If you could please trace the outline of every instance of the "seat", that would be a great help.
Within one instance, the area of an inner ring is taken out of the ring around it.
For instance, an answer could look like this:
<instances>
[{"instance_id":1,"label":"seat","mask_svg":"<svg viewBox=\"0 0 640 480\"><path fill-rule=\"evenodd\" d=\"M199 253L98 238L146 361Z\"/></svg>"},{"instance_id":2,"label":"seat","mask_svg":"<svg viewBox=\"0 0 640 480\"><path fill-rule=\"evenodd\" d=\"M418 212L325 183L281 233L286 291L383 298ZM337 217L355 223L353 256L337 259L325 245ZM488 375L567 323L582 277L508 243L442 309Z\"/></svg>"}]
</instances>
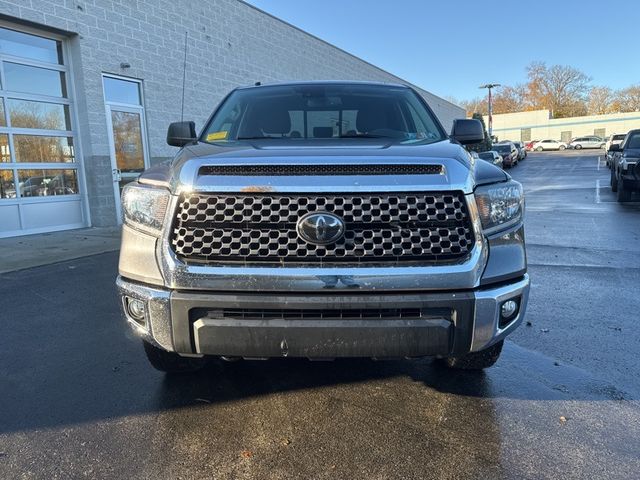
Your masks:
<instances>
[{"instance_id":1,"label":"seat","mask_svg":"<svg viewBox=\"0 0 640 480\"><path fill-rule=\"evenodd\" d=\"M247 138L260 137L268 135L284 135L289 133L291 129L291 119L288 111L275 103L269 102L261 102L256 105L247 113L238 133L238 138Z\"/></svg>"}]
</instances>

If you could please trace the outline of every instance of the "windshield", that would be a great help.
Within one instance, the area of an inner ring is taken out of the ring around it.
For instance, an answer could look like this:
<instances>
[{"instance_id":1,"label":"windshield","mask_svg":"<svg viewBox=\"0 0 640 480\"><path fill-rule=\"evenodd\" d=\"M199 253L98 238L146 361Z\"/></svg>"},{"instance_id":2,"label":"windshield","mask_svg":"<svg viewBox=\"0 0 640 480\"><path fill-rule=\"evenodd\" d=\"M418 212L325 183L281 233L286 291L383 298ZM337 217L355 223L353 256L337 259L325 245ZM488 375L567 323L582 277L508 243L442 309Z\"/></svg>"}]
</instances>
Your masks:
<instances>
[{"instance_id":1,"label":"windshield","mask_svg":"<svg viewBox=\"0 0 640 480\"><path fill-rule=\"evenodd\" d=\"M207 142L229 142L259 139L277 139L281 141L294 142L307 139L374 138L392 139L396 141L424 141L431 142L443 140L446 136L433 116L413 91L407 88L377 85L341 84L308 84L298 85L266 86L234 91L216 113L202 134L201 140Z\"/></svg>"},{"instance_id":2,"label":"windshield","mask_svg":"<svg viewBox=\"0 0 640 480\"><path fill-rule=\"evenodd\" d=\"M500 153L510 153L511 149L510 145L505 145L507 144L503 145L494 145L494 150L498 151Z\"/></svg>"},{"instance_id":3,"label":"windshield","mask_svg":"<svg viewBox=\"0 0 640 480\"><path fill-rule=\"evenodd\" d=\"M488 159L493 160L493 153L489 152L481 152L483 153L479 153L479 157L483 159Z\"/></svg>"}]
</instances>

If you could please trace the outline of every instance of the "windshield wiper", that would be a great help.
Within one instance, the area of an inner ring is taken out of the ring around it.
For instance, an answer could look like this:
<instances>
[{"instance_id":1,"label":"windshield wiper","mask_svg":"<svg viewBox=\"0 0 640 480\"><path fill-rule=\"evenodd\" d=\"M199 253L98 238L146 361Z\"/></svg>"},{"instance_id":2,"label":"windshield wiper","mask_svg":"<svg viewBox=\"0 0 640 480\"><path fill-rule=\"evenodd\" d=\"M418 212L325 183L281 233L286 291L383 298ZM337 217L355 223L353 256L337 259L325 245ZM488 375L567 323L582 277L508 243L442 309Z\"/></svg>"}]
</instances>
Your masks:
<instances>
[{"instance_id":1,"label":"windshield wiper","mask_svg":"<svg viewBox=\"0 0 640 480\"><path fill-rule=\"evenodd\" d=\"M388 136L383 135L363 134L347 134L343 135L340 135L339 138L393 138Z\"/></svg>"}]
</instances>

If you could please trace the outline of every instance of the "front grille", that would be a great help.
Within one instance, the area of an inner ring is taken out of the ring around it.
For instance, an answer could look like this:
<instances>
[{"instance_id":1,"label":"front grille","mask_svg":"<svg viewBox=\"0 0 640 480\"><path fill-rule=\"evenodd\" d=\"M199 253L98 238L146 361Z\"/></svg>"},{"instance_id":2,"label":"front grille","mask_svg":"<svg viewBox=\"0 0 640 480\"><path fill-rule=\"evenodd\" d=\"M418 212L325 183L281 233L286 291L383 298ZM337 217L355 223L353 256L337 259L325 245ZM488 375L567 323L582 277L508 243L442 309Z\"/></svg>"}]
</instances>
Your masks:
<instances>
[{"instance_id":1,"label":"front grille","mask_svg":"<svg viewBox=\"0 0 640 480\"><path fill-rule=\"evenodd\" d=\"M239 166L231 165L204 166L200 168L199 175L240 176L291 176L324 175L339 175L343 176L352 175L425 175L442 174L443 166L439 164L383 164L347 165L343 164L333 165L293 164L295 165L243 165Z\"/></svg>"},{"instance_id":2,"label":"front grille","mask_svg":"<svg viewBox=\"0 0 640 480\"><path fill-rule=\"evenodd\" d=\"M434 318L452 320L452 309L442 308L431 308L427 309L410 307L408 308L365 308L333 309L260 309L238 308L228 308L212 310L203 310L197 309L191 312L191 317L195 319L204 317L220 319L245 320L384 320L388 319L397 320L409 320L430 319Z\"/></svg>"},{"instance_id":3,"label":"front grille","mask_svg":"<svg viewBox=\"0 0 640 480\"><path fill-rule=\"evenodd\" d=\"M176 253L183 261L216 264L270 265L311 264L331 265L362 264L389 264L409 262L430 263L452 262L467 256L473 244L473 233L464 195L460 192L433 192L429 193L332 194L313 195L305 194L264 194L260 193L218 194L195 193L184 195L178 204L171 242ZM321 246L307 243L297 235L296 224L301 217L310 212L329 212L342 218L345 223L345 235L333 244Z\"/></svg>"}]
</instances>

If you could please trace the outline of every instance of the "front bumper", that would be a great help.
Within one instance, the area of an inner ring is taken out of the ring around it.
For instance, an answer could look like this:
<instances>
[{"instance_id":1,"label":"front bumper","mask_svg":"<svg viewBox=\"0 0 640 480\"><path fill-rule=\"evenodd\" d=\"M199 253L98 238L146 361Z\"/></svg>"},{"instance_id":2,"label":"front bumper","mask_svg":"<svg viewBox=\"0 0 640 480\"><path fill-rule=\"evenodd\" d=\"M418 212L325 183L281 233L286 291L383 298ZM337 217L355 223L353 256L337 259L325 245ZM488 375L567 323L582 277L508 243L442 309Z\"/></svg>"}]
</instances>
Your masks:
<instances>
[{"instance_id":1,"label":"front bumper","mask_svg":"<svg viewBox=\"0 0 640 480\"><path fill-rule=\"evenodd\" d=\"M166 350L185 355L210 355L261 358L286 356L316 358L355 357L402 357L462 355L471 351L480 351L501 340L520 324L525 314L529 291L529 278L525 273L520 279L487 288L440 292L433 291L404 293L346 292L304 294L285 292L241 293L237 294L162 289L118 277L117 284L125 308L127 297L141 300L146 303L145 321L137 322L124 310L129 324L146 340ZM301 319L270 318L268 313L260 320L223 317L217 312L240 308L266 311L310 311L351 309L388 311L393 308L412 308L425 313L418 318L342 319L305 318ZM501 323L500 311L503 302L514 298L519 304L519 311L511 320Z\"/></svg>"}]
</instances>

